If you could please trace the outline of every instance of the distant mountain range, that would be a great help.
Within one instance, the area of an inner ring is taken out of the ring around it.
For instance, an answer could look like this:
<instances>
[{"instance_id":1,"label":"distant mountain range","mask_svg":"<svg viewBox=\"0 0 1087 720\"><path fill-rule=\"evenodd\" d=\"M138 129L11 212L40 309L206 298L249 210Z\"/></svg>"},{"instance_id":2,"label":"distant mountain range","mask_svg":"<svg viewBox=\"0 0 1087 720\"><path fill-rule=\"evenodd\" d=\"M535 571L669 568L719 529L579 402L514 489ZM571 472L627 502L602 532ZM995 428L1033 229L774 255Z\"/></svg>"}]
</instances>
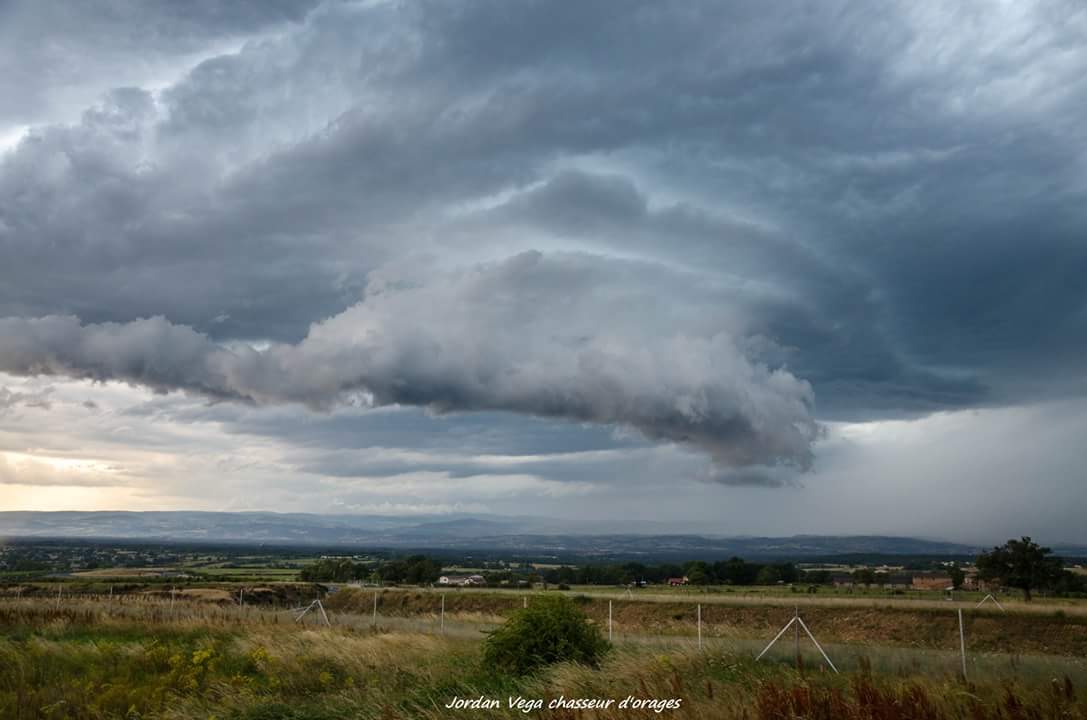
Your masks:
<instances>
[{"instance_id":1,"label":"distant mountain range","mask_svg":"<svg viewBox=\"0 0 1087 720\"><path fill-rule=\"evenodd\" d=\"M662 532L652 525L639 524L640 533L629 533L629 524L602 526L543 518L466 515L422 516L347 515L253 512L90 512L0 512L0 538L33 538L103 540L144 540L305 546L470 551L498 551L522 555L611 559L720 558L735 555L747 558L808 558L853 555L879 555L970 556L983 547L907 537L857 536L730 537L711 534L678 534ZM1064 546L1053 548L1064 556L1087 556L1087 548Z\"/></svg>"}]
</instances>

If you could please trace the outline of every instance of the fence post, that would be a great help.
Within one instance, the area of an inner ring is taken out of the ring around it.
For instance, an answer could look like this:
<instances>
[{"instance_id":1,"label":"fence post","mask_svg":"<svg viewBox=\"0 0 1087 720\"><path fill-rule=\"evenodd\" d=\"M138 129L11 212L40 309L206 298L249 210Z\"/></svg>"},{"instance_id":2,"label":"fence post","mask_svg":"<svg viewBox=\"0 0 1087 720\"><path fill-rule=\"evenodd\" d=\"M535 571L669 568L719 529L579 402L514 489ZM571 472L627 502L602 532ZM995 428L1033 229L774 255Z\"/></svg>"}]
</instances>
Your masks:
<instances>
[{"instance_id":1,"label":"fence post","mask_svg":"<svg viewBox=\"0 0 1087 720\"><path fill-rule=\"evenodd\" d=\"M702 650L702 631L701 608L700 602L697 606L697 616L698 638L698 646L699 650Z\"/></svg>"},{"instance_id":2,"label":"fence post","mask_svg":"<svg viewBox=\"0 0 1087 720\"><path fill-rule=\"evenodd\" d=\"M608 639L610 643L613 639L612 618L613 614L612 609L613 604L611 599L609 602L608 627Z\"/></svg>"},{"instance_id":3,"label":"fence post","mask_svg":"<svg viewBox=\"0 0 1087 720\"><path fill-rule=\"evenodd\" d=\"M373 617L372 624L375 629L377 625L377 615L378 595L376 590L374 594L373 609Z\"/></svg>"},{"instance_id":4,"label":"fence post","mask_svg":"<svg viewBox=\"0 0 1087 720\"><path fill-rule=\"evenodd\" d=\"M795 660L798 671L801 669L800 641L800 625L798 621L794 626L795 632L794 646ZM795 618L799 620L799 611L798 606L794 606Z\"/></svg>"},{"instance_id":5,"label":"fence post","mask_svg":"<svg viewBox=\"0 0 1087 720\"><path fill-rule=\"evenodd\" d=\"M967 667L965 650L964 627L962 609L959 607L958 612L959 631L960 639L960 647L962 666L962 671L964 682L967 678Z\"/></svg>"},{"instance_id":6,"label":"fence post","mask_svg":"<svg viewBox=\"0 0 1087 720\"><path fill-rule=\"evenodd\" d=\"M441 603L440 628L441 634L444 634L444 629L445 625L444 621L445 609L445 596L446 595L442 594L441 599Z\"/></svg>"}]
</instances>

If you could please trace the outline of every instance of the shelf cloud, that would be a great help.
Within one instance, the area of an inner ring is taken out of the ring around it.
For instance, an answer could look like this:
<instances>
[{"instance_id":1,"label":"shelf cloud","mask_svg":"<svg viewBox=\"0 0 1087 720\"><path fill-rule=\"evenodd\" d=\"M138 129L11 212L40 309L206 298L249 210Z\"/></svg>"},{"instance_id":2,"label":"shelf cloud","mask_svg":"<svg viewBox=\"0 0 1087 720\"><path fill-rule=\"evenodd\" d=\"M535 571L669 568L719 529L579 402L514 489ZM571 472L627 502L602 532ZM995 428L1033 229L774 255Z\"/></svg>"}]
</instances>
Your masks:
<instances>
[{"instance_id":1,"label":"shelf cloud","mask_svg":"<svg viewBox=\"0 0 1087 720\"><path fill-rule=\"evenodd\" d=\"M81 417L156 419L161 451L141 472L171 478L190 429L210 422L218 433L257 447L237 478L290 477L295 444L350 458L360 446L443 454L398 465L468 483L465 469L486 469L469 455L508 456L540 481L628 487L696 487L723 506L742 493L817 493L839 474L902 485L906 478L829 441L824 429L913 422L937 432L943 417L1005 412L1027 416L1058 403L1087 404L1087 131L1082 120L1087 109L1087 7L1071 0L1044 3L815 1L786 5L690 0L277 2L240 0L227 11L201 3L148 2L121 12L106 1L57 6L17 0L0 9L0 452L50 447L50 432ZM363 461L330 475L302 472L297 486L367 481ZM963 458L979 458L987 444L977 424L963 431ZM1058 505L1075 499L1066 480L1050 478ZM1063 473L1078 451L1071 447L1051 465ZM121 424L109 442L138 444ZM388 499L395 506L430 502L406 494ZM986 468L995 487L1013 471Z\"/></svg>"},{"instance_id":2,"label":"shelf cloud","mask_svg":"<svg viewBox=\"0 0 1087 720\"><path fill-rule=\"evenodd\" d=\"M219 400L237 400L256 404L299 403L318 410L361 398L366 405L417 405L436 412L503 411L581 422L627 425L651 440L689 444L708 453L718 465L785 464L807 469L818 427L811 415L813 398L810 386L783 369L772 369L746 358L732 338L722 333L702 336L653 324L649 316L631 317L631 309L653 299L621 284L622 276L590 256L546 256L531 251L502 262L431 277L426 285L399 285L387 276L358 304L318 324L298 344L276 344L260 349L244 343L220 344L201 333L159 317L116 323L83 324L75 316L0 319L0 370L14 375L56 375L98 381L119 380L160 391L185 390ZM606 302L587 303L593 297L608 296Z\"/></svg>"}]
</instances>

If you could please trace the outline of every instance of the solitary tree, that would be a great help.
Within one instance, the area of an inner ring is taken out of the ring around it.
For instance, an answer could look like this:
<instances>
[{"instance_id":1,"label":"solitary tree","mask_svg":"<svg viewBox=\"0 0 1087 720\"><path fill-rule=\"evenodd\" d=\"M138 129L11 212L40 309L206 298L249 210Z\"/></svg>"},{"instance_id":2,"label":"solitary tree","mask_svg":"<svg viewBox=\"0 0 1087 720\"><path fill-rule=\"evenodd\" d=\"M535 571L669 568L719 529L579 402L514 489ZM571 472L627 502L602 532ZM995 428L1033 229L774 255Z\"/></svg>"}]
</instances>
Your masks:
<instances>
[{"instance_id":1,"label":"solitary tree","mask_svg":"<svg viewBox=\"0 0 1087 720\"><path fill-rule=\"evenodd\" d=\"M952 587L956 590L961 589L965 579L965 573L956 563L952 562L947 567L947 571L951 581Z\"/></svg>"},{"instance_id":2,"label":"solitary tree","mask_svg":"<svg viewBox=\"0 0 1087 720\"><path fill-rule=\"evenodd\" d=\"M1001 546L994 547L992 551L979 555L976 561L980 580L996 581L1005 586L1022 589L1025 601L1030 601L1032 597L1031 593L1033 589L1049 587L1057 582L1063 573L1061 558L1052 556L1050 548L1042 547L1032 541L1030 537L1025 536L1018 540L1013 539Z\"/></svg>"}]
</instances>

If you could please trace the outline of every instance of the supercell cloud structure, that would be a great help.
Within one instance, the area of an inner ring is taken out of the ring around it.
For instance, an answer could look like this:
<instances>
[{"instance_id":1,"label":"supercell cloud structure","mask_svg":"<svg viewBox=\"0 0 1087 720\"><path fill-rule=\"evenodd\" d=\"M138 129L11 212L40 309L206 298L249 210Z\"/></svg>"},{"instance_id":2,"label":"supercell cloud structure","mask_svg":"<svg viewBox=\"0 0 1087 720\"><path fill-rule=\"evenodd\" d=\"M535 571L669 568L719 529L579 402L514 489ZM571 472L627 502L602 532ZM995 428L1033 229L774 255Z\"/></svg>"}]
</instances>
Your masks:
<instances>
[{"instance_id":1,"label":"supercell cloud structure","mask_svg":"<svg viewBox=\"0 0 1087 720\"><path fill-rule=\"evenodd\" d=\"M373 289L357 305L312 327L302 342L256 349L246 344L224 347L188 327L174 325L162 317L127 322L83 325L74 316L0 320L0 371L18 375L56 375L100 381L118 380L162 391L187 390L214 398L263 404L293 402L321 410L362 394L367 405L413 405L441 412L495 410L583 422L621 424L638 430L649 439L691 444L708 452L721 466L786 463L807 469L817 428L809 413L812 401L810 386L783 370L771 370L748 361L726 334L657 336L643 328L644 317L630 318L626 304L653 303L653 298L623 285L612 271L599 269L582 257L546 257L529 252L502 263L431 279L426 286ZM605 293L614 296L602 303L594 299Z\"/></svg>"},{"instance_id":2,"label":"supercell cloud structure","mask_svg":"<svg viewBox=\"0 0 1087 720\"><path fill-rule=\"evenodd\" d=\"M34 413L44 433L67 412L133 413L132 399L65 395L113 381L157 393L143 401L181 425L215 421L217 430L276 443L279 470L322 467L306 483L432 473L493 475L504 467L506 487L609 487L608 467L648 486L709 479L721 484L818 488L824 467L841 468L860 427L956 427L966 464L985 428L933 420L963 413L1021 413L1076 417L1087 387L1087 48L1087 10L1078 2L799 2L766 6L740 2L375 2L114 4L6 3L0 13L0 420ZM427 458L438 432L473 438L460 460ZM36 440L0 434L0 451L22 452ZM396 460L357 455L377 438ZM1086 459L1065 448L1053 475ZM337 462L333 469L306 454L317 447Z\"/></svg>"}]
</instances>

